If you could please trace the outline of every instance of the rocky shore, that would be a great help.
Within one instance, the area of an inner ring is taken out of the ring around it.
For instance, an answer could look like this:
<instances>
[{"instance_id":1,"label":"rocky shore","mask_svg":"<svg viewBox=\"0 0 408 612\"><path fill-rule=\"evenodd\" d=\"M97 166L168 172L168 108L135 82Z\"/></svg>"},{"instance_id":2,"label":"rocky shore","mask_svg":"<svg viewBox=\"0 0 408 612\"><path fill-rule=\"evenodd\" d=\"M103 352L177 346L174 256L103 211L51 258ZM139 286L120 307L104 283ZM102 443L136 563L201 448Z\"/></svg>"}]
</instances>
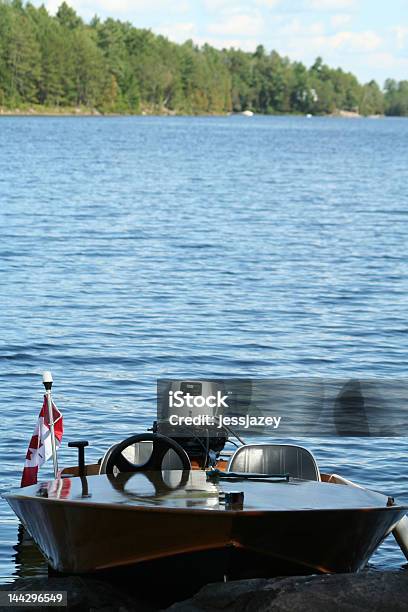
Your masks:
<instances>
[{"instance_id":1,"label":"rocky shore","mask_svg":"<svg viewBox=\"0 0 408 612\"><path fill-rule=\"evenodd\" d=\"M87 117L92 116L195 116L245 116L250 117L255 114L252 111L216 113L217 112L200 113L196 115L177 111L163 107L161 108L145 106L132 114L130 111L118 112L101 111L96 108L80 106L76 107L50 107L35 105L21 108L16 108L12 109L0 106L0 116L49 116L53 117L76 116L83 116ZM315 116L351 119L364 118L377 119L382 118L386 115L362 115L357 112L338 109L331 113L318 115ZM287 116L303 116L299 113L288 113ZM278 113L268 116L280 116L285 115L285 113ZM311 118L312 114L307 116Z\"/></svg>"},{"instance_id":2,"label":"rocky shore","mask_svg":"<svg viewBox=\"0 0 408 612\"><path fill-rule=\"evenodd\" d=\"M397 572L364 572L357 574L347 574L283 577L268 579L254 579L208 584L190 599L175 603L166 609L170 612L315 612L406 612L408 608L408 570ZM149 598L140 598L123 588L118 588L103 580L96 578L71 576L65 577L18 579L10 585L3 585L0 590L20 592L35 591L68 591L68 607L62 609L81 612L91 611L112 612L153 612L164 608ZM1 611L10 610L10 607L0 607Z\"/></svg>"},{"instance_id":3,"label":"rocky shore","mask_svg":"<svg viewBox=\"0 0 408 612\"><path fill-rule=\"evenodd\" d=\"M408 570L399 572L379 572L352 574L321 575L267 579L256 579L208 585L203 588L191 599L175 604L168 609L174 612L214 612L219 611L252 612L404 612L408 611Z\"/></svg>"}]
</instances>

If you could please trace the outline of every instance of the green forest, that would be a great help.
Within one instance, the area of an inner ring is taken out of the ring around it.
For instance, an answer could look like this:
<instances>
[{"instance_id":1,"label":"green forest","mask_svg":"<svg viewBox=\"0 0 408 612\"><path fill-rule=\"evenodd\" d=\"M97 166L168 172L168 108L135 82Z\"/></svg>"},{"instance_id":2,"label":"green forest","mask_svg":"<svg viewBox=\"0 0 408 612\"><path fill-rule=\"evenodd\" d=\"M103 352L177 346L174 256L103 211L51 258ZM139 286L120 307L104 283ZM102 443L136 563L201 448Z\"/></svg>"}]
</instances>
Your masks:
<instances>
[{"instance_id":1,"label":"green forest","mask_svg":"<svg viewBox=\"0 0 408 612\"><path fill-rule=\"evenodd\" d=\"M135 113L214 114L247 110L267 114L298 113L327 114L342 110L368 115L383 114L397 116L408 116L408 80L398 82L392 79L386 80L383 90L374 80L362 85L354 75L339 68L330 68L318 57L311 67L279 55L276 51L268 52L260 45L253 54L237 49L218 50L206 44L198 48L191 40L179 45L146 29L136 28L130 23L109 18L102 22L97 16L87 24L63 1L54 17L43 7L37 8L20 0L0 1L0 107L6 110L35 108L56 109L81 108L94 109L102 113Z\"/></svg>"}]
</instances>

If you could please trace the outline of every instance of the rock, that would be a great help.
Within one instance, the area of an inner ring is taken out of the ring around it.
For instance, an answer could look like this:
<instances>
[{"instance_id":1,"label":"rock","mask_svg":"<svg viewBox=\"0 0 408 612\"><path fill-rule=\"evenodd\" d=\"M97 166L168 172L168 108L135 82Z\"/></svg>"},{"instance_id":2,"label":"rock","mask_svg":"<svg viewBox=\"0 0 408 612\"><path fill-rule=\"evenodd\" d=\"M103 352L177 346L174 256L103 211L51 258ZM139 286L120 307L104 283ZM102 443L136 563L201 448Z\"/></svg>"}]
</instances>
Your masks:
<instances>
[{"instance_id":1,"label":"rock","mask_svg":"<svg viewBox=\"0 0 408 612\"><path fill-rule=\"evenodd\" d=\"M357 118L361 118L361 116L358 112L354 111L350 111L339 109L338 109L333 112L331 116L335 117L339 117L352 119Z\"/></svg>"},{"instance_id":2,"label":"rock","mask_svg":"<svg viewBox=\"0 0 408 612\"><path fill-rule=\"evenodd\" d=\"M105 581L95 578L75 576L66 576L62 577L40 578L19 578L13 583L0 586L0 590L21 592L34 591L67 591L68 607L44 608L36 605L36 609L57 610L66 610L74 612L90 612L94 611L107 612L117 611L122 612L151 612L158 609L144 601L138 599ZM27 610L27 607L11 607L0 606L1 612L8 612L12 610Z\"/></svg>"},{"instance_id":3,"label":"rock","mask_svg":"<svg viewBox=\"0 0 408 612\"><path fill-rule=\"evenodd\" d=\"M355 574L341 574L294 577L283 577L271 579L256 579L206 585L191 599L172 605L168 610L174 612L210 612L214 611L255 612L375 612L408 612L408 570L398 572L366 572Z\"/></svg>"}]
</instances>

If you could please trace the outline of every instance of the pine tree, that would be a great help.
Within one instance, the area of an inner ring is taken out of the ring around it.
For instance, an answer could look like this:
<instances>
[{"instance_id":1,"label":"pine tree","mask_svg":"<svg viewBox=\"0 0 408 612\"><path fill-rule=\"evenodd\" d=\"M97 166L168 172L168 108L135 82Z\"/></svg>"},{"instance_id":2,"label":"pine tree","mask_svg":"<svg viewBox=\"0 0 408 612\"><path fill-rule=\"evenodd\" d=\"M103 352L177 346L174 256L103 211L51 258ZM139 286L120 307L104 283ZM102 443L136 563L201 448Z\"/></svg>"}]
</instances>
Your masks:
<instances>
[{"instance_id":1,"label":"pine tree","mask_svg":"<svg viewBox=\"0 0 408 612\"><path fill-rule=\"evenodd\" d=\"M12 17L7 47L5 55L5 59L9 74L9 93L11 100L18 104L23 103L33 103L38 102L38 91L41 74L41 56L40 47L37 41L29 20L24 13L16 12Z\"/></svg>"}]
</instances>

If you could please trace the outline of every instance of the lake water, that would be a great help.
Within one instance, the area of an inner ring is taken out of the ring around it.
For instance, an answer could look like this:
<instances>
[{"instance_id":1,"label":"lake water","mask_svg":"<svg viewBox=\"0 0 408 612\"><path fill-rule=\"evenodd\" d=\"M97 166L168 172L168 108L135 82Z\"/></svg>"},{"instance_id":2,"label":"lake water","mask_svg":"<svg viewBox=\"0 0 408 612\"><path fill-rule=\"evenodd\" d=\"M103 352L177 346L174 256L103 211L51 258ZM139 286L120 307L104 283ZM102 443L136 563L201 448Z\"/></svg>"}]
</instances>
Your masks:
<instances>
[{"instance_id":1,"label":"lake water","mask_svg":"<svg viewBox=\"0 0 408 612\"><path fill-rule=\"evenodd\" d=\"M304 376L404 378L407 365L407 322L408 120L388 119L351 121L327 118L278 117L172 118L67 118L0 118L0 300L0 374L2 491L19 485L25 453L42 401L41 371L51 369L54 376L54 399L66 418L61 464L76 463L75 453L65 445L70 439L87 438L90 442L87 459L96 460L107 446L149 426L155 416L155 385L157 377L251 377ZM314 452L322 469L332 470L408 502L407 438L393 439L333 438L303 441ZM18 523L5 502L1 501L0 574L3 582L12 581L16 575L46 574L46 565L31 546L16 548ZM402 568L405 560L391 536L371 560L375 568ZM51 475L49 463L41 471L42 478Z\"/></svg>"}]
</instances>

